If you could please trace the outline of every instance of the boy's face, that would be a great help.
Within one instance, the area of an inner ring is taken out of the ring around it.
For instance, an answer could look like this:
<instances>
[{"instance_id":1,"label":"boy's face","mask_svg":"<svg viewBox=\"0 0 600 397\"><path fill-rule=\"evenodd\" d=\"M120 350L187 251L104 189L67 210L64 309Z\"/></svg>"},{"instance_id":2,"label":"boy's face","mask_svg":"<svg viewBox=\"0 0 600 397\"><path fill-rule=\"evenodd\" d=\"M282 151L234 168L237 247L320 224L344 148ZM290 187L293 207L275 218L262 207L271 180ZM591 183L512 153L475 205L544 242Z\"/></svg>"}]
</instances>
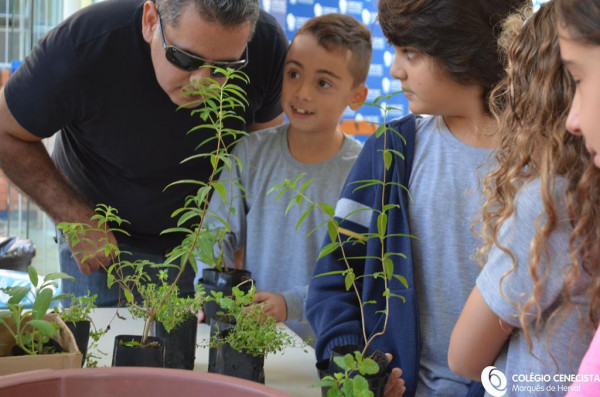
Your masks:
<instances>
[{"instance_id":1,"label":"boy's face","mask_svg":"<svg viewBox=\"0 0 600 397\"><path fill-rule=\"evenodd\" d=\"M483 92L483 88L476 86L468 86L462 85L453 80L436 62L432 57L412 47L402 47L394 45L395 57L389 73L394 77L401 81L402 89L406 91L405 95L409 101L409 110L416 114L427 114L447 116L452 116L466 113L472 105L474 97L479 102Z\"/></svg>"},{"instance_id":2,"label":"boy's face","mask_svg":"<svg viewBox=\"0 0 600 397\"><path fill-rule=\"evenodd\" d=\"M307 33L303 33L296 36L289 48L285 63L283 84L281 100L283 109L290 121L290 127L297 131L305 131L313 134L323 132L334 132L346 107L350 106L354 109L358 109L359 105L366 97L367 89L364 83L354 88L354 79L348 67L351 57L350 51L343 53L336 51L331 52L320 46L312 35Z\"/></svg>"},{"instance_id":3,"label":"boy's face","mask_svg":"<svg viewBox=\"0 0 600 397\"><path fill-rule=\"evenodd\" d=\"M566 126L569 131L576 135L583 135L587 149L590 153L596 166L600 168L600 89L600 45L587 44L572 38L572 34L559 23L559 42L562 60L575 82L576 88L570 111L567 119Z\"/></svg>"}]
</instances>

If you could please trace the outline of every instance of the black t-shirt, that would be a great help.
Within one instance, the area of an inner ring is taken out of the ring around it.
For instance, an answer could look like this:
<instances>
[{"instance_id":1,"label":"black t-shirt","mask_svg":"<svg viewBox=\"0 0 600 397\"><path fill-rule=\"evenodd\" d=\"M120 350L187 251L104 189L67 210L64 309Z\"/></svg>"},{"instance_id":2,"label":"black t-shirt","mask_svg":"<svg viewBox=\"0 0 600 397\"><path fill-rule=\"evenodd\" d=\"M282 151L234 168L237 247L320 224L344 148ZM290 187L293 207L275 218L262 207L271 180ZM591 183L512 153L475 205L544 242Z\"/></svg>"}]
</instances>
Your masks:
<instances>
[{"instance_id":1,"label":"black t-shirt","mask_svg":"<svg viewBox=\"0 0 600 397\"><path fill-rule=\"evenodd\" d=\"M196 146L206 138L210 131L187 132L202 121L187 110L178 110L158 84L151 61L149 44L143 40L141 22L143 0L108 0L85 8L62 23L46 35L6 84L5 93L7 104L16 120L28 131L40 137L48 137L59 131L52 157L74 187L93 205L101 202L119 209L119 215L131 222L127 229L133 237L117 236L118 240L150 252L163 253L181 240L181 235L158 236L162 230L176 225L171 212L182 206L187 195L194 193L198 186L182 185L163 190L169 183L184 179L206 180L212 167L207 160L198 159L180 165L181 160L195 153ZM244 86L250 104L243 115L247 124L269 121L281 113L280 97L283 66L287 44L285 34L274 18L261 10L255 33L249 45L249 65L243 70L250 76L251 86Z\"/></svg>"}]
</instances>

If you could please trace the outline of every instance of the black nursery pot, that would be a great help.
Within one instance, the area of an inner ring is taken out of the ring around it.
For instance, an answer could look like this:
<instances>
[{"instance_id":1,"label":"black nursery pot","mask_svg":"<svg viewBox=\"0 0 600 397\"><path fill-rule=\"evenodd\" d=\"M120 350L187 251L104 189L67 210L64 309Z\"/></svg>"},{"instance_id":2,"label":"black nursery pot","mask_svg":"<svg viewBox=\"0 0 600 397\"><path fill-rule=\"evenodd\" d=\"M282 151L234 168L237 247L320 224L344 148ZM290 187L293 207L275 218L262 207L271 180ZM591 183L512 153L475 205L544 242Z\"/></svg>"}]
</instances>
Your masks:
<instances>
[{"instance_id":1,"label":"black nursery pot","mask_svg":"<svg viewBox=\"0 0 600 397\"><path fill-rule=\"evenodd\" d=\"M154 336L161 338L165 341L165 367L183 369L193 370L195 362L195 358L198 322L196 316L187 320L178 327L168 332L160 322L154 322Z\"/></svg>"},{"instance_id":2,"label":"black nursery pot","mask_svg":"<svg viewBox=\"0 0 600 397\"><path fill-rule=\"evenodd\" d=\"M368 351L369 357L377 362L379 366L379 371L377 374L364 376L369 385L369 389L374 393L374 397L382 397L384 394L384 389L389 375L389 371L387 363L387 358L384 353L377 351ZM353 352L363 350L359 347L354 345L345 345L341 346L335 346L332 350L330 359L317 362L316 366L320 380L325 376L338 372L345 372L334 362L333 357L338 356L343 356L347 354L355 354ZM321 387L322 397L326 397L329 389L326 387Z\"/></svg>"},{"instance_id":3,"label":"black nursery pot","mask_svg":"<svg viewBox=\"0 0 600 397\"><path fill-rule=\"evenodd\" d=\"M122 342L136 341L140 343L142 338L140 335L117 335L115 339L112 364L113 367L122 366L147 367L165 367L165 343L162 338L154 337L148 337L148 342L146 346L124 346Z\"/></svg>"},{"instance_id":4,"label":"black nursery pot","mask_svg":"<svg viewBox=\"0 0 600 397\"><path fill-rule=\"evenodd\" d=\"M65 322L67 326L70 330L74 336L79 350L82 354L82 368L85 363L89 339L91 323L89 320L82 320L84 321L70 322L71 321Z\"/></svg>"},{"instance_id":5,"label":"black nursery pot","mask_svg":"<svg viewBox=\"0 0 600 397\"><path fill-rule=\"evenodd\" d=\"M224 344L218 347L209 349L209 357L208 372L221 374L253 381L264 384L265 380L264 369L264 356L256 357L243 352L239 352L235 350L228 344ZM220 316L211 319L211 341L214 335L225 334L235 326L232 323L232 319Z\"/></svg>"},{"instance_id":6,"label":"black nursery pot","mask_svg":"<svg viewBox=\"0 0 600 397\"><path fill-rule=\"evenodd\" d=\"M209 268L205 269L202 269L202 278L198 281L203 287L208 297L211 296L211 291L222 292L224 296L230 296L232 293L232 288L244 281L251 279L251 272L241 269L235 269L227 268L225 272L220 272L215 269ZM205 321L209 322L211 318L215 317L217 312L221 310L220 306L215 302L204 302L203 309L205 316ZM251 287L251 283L245 283L239 287L242 291L247 292Z\"/></svg>"}]
</instances>

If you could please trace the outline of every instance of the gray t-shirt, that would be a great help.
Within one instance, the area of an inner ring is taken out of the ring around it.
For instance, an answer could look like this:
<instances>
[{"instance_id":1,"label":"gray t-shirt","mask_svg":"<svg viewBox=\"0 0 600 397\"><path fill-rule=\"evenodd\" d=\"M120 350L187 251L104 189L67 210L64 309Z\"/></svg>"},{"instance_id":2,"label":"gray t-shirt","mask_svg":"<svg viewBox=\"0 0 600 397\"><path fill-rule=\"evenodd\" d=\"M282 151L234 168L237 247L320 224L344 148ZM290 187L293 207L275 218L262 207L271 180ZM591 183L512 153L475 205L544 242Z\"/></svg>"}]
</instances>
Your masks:
<instances>
[{"instance_id":1,"label":"gray t-shirt","mask_svg":"<svg viewBox=\"0 0 600 397\"><path fill-rule=\"evenodd\" d=\"M224 247L226 263L232 265L234 252L245 246L245 268L250 271L258 289L282 294L286 300L288 315L287 325L304 339L313 335L304 315L304 304L310 280L327 228L321 228L309 235L311 231L328 218L319 210L312 211L297 229L296 225L307 206L292 205L286 217L285 210L295 194L289 190L277 200L278 193L268 193L271 188L302 173L306 174L298 185L312 178L312 183L305 191L312 201L327 203L334 207L346 178L362 147L360 143L346 136L342 147L334 156L320 163L308 164L297 161L289 152L287 138L288 123L281 126L251 133L240 141L233 150L243 165L242 171L235 169L232 177L224 171L221 180L227 188L227 180L238 179L246 190L245 194L233 187L233 214L228 215L232 231ZM227 212L219 196L214 194L210 207L226 218Z\"/></svg>"},{"instance_id":2,"label":"gray t-shirt","mask_svg":"<svg viewBox=\"0 0 600 397\"><path fill-rule=\"evenodd\" d=\"M593 335L593 327L587 323L580 324L579 318L587 319L589 302L582 294L589 282L584 277L577 282L571 298L577 304L551 334L547 345L548 327L544 326L538 329L532 323L536 316L533 308L527 312L531 314L530 328L533 346L531 353L518 319L519 309L532 295L533 283L528 264L530 246L538 221L545 222L546 217L541 197L540 180L536 179L521 188L515 200L515 212L502 226L499 232L499 242L514 254L517 261L512 273L513 263L507 254L494 246L490 251L486 265L477 279L477 286L484 300L499 317L516 328L494 365L505 374L508 384L507 396L520 395L526 392L528 386L537 390L541 387L545 396L563 396L569 383L553 376L575 374ZM556 206L558 226L550 235L547 243L548 255L542 257L538 270L538 275L548 274L539 302L542 317L545 321L553 309L563 302L563 273L568 262L568 242L572 228L566 212L564 196L567 181L561 178L556 180L553 193ZM581 324L588 324L588 331L580 332Z\"/></svg>"},{"instance_id":3,"label":"gray t-shirt","mask_svg":"<svg viewBox=\"0 0 600 397\"><path fill-rule=\"evenodd\" d=\"M465 396L470 381L451 372L447 363L447 354L451 332L474 285L480 269L471 258L476 251L479 241L470 230L483 202L480 181L489 167L490 150L472 147L463 143L454 136L439 115L421 119L417 127L415 155L409 186L412 199L409 205L411 232L420 239L412 242L416 286L419 302L420 329L422 346L417 396Z\"/></svg>"}]
</instances>

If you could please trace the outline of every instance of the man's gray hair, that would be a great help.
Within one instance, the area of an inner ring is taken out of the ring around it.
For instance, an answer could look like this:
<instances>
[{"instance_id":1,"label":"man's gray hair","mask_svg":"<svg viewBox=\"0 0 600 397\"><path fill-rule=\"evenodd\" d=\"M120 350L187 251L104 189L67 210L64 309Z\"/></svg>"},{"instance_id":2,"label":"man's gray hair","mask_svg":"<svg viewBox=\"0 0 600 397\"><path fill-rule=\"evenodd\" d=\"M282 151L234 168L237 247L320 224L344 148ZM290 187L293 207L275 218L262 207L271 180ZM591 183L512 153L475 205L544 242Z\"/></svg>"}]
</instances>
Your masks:
<instances>
[{"instance_id":1,"label":"man's gray hair","mask_svg":"<svg viewBox=\"0 0 600 397\"><path fill-rule=\"evenodd\" d=\"M163 22L172 26L176 26L183 11L188 5L193 4L204 19L211 22L217 22L224 26L235 26L250 22L254 29L259 13L259 7L258 0L154 0Z\"/></svg>"}]
</instances>

